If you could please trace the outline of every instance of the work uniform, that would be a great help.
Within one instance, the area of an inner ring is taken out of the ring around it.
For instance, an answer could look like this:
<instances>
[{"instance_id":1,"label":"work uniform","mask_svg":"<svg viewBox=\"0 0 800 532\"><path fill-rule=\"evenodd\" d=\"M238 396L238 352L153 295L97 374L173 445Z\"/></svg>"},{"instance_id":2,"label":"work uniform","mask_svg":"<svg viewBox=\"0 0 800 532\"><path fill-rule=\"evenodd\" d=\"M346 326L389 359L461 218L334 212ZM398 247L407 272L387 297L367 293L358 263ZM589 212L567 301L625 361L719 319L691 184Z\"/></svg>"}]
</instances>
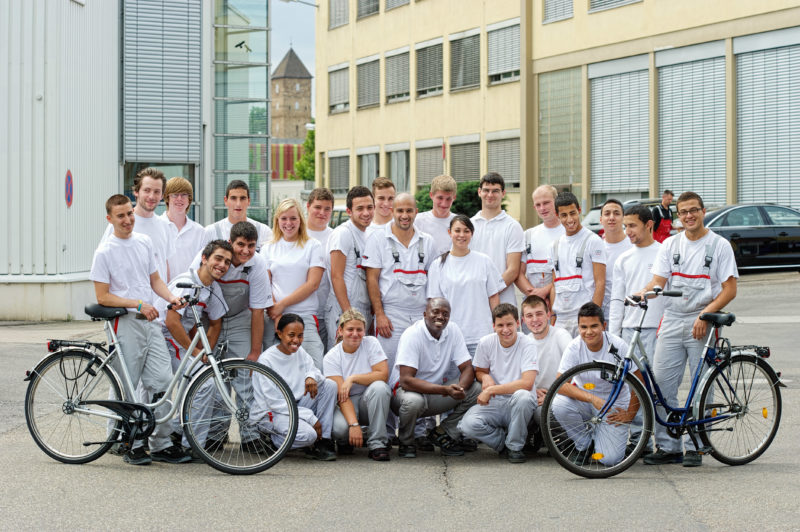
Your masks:
<instances>
[{"instance_id":1,"label":"work uniform","mask_svg":"<svg viewBox=\"0 0 800 532\"><path fill-rule=\"evenodd\" d=\"M427 211L418 214L415 218L414 225L416 230L429 234L432 238L434 242L434 253L437 257L451 248L452 241L449 233L449 229L451 221L457 214L450 212L446 218L439 218L434 215L433 211Z\"/></svg>"},{"instance_id":2,"label":"work uniform","mask_svg":"<svg viewBox=\"0 0 800 532\"><path fill-rule=\"evenodd\" d=\"M521 451L527 439L527 427L537 406L535 390L519 389L512 394L498 395L491 398L488 405L476 404L469 409L459 423L458 427L465 437L480 440L499 453L504 447L514 451ZM509 347L503 347L497 334L493 333L482 338L479 342L473 362L474 367L488 369L491 377L497 385L505 384L521 379L524 372L538 370L536 345L526 336L518 334L515 343Z\"/></svg>"},{"instance_id":3,"label":"work uniform","mask_svg":"<svg viewBox=\"0 0 800 532\"><path fill-rule=\"evenodd\" d=\"M546 336L541 339L536 339L533 333L528 334L528 338L532 340L537 349L537 361L539 368L535 383L534 390L539 389L543 389L548 390L556 379L563 353L567 346L573 339L570 333L560 327L554 326L548 326L548 331ZM538 428L540 421L540 417L541 411L538 409L534 411L534 419Z\"/></svg>"},{"instance_id":4,"label":"work uniform","mask_svg":"<svg viewBox=\"0 0 800 532\"><path fill-rule=\"evenodd\" d=\"M151 403L156 395L166 393L172 374L169 358L159 322L139 318L137 307L127 309L128 313L114 319L113 327L123 354L125 367L134 389L128 389L127 381L123 379L125 400L136 400ZM151 288L150 276L158 270L152 241L148 236L134 232L126 239L117 238L113 233L103 240L95 251L89 277L91 281L109 284L109 293L122 298L137 300L153 305L154 294ZM169 423L157 424L149 439L150 451L155 452L171 446ZM163 418L169 411L169 405L165 403L154 409L155 419ZM122 359L116 356L112 364L122 376ZM132 447L137 448L143 445L143 440L135 440ZM141 390L138 394L135 387L141 383Z\"/></svg>"},{"instance_id":5,"label":"work uniform","mask_svg":"<svg viewBox=\"0 0 800 532\"><path fill-rule=\"evenodd\" d=\"M170 255L167 260L171 278L188 271L195 256L202 251L206 243L205 228L187 217L186 222L183 227L179 229L168 217L166 212L159 217L167 223L170 232L172 249ZM164 278L165 283L171 280ZM227 241L228 237L221 240Z\"/></svg>"},{"instance_id":6,"label":"work uniform","mask_svg":"<svg viewBox=\"0 0 800 532\"><path fill-rule=\"evenodd\" d=\"M564 235L554 242L551 256L555 262L554 271L555 299L552 303L552 307L557 317L556 325L566 329L573 337L577 336L577 317L578 311L583 304L592 301L595 288L595 283L593 269L593 263L606 264L605 249L602 239L583 226L576 234L570 236Z\"/></svg>"},{"instance_id":7,"label":"work uniform","mask_svg":"<svg viewBox=\"0 0 800 532\"><path fill-rule=\"evenodd\" d=\"M542 223L525 231L524 237L525 250L521 257L522 264L527 280L536 288L543 288L553 283L553 274L554 263L551 256L552 243L566 233L562 223L550 229Z\"/></svg>"},{"instance_id":8,"label":"work uniform","mask_svg":"<svg viewBox=\"0 0 800 532\"><path fill-rule=\"evenodd\" d=\"M152 246L159 275L166 284L169 281L168 276L168 262L173 251L174 243L172 233L168 222L165 222L163 218L154 215L149 217L145 217L135 214L134 233L146 235L151 239ZM101 240L101 243L106 241L113 233L114 229L112 224L108 224ZM157 296L153 293L153 301L157 300ZM179 273L186 270L181 270Z\"/></svg>"},{"instance_id":9,"label":"work uniform","mask_svg":"<svg viewBox=\"0 0 800 532\"><path fill-rule=\"evenodd\" d=\"M501 274L507 269L507 255L516 252L522 253L525 251L522 226L504 211L490 219L484 218L481 210L471 218L475 229L470 245L471 250L482 252L488 256ZM503 288L499 294L501 303L508 303L517 306L514 282L506 286L503 281Z\"/></svg>"},{"instance_id":10,"label":"work uniform","mask_svg":"<svg viewBox=\"0 0 800 532\"><path fill-rule=\"evenodd\" d=\"M323 268L322 276L325 277L325 264L323 247L315 240L310 238L302 247L296 242L288 242L281 238L278 242L271 242L262 247L260 254L266 259L268 270L271 274L272 293L274 301L281 301L307 282L310 268ZM311 356L317 368L321 370L324 346L320 338L318 326L319 318L317 314L318 298L316 292L312 292L307 298L284 309L283 314L292 313L297 314L303 319L304 325L303 347ZM265 313L265 331L263 345L265 349L275 344L274 321Z\"/></svg>"},{"instance_id":11,"label":"work uniform","mask_svg":"<svg viewBox=\"0 0 800 532\"><path fill-rule=\"evenodd\" d=\"M234 224L226 217L218 221L205 227L205 241L204 245L213 240L221 240L230 241L230 232ZM267 225L247 217L245 221L251 223L256 229L258 234L258 238L256 246L256 251L260 250L262 246L271 240L272 236L271 228Z\"/></svg>"},{"instance_id":12,"label":"work uniform","mask_svg":"<svg viewBox=\"0 0 800 532\"><path fill-rule=\"evenodd\" d=\"M614 265L618 257L634 246L626 235L620 242L614 243L610 243L603 241L605 247L606 257L606 264L605 289L603 302L602 306L606 322L608 322L610 314L610 303L612 295Z\"/></svg>"},{"instance_id":13,"label":"work uniform","mask_svg":"<svg viewBox=\"0 0 800 532\"><path fill-rule=\"evenodd\" d=\"M337 399L337 387L336 383L324 377L309 354L301 346L296 353L286 355L275 344L259 356L258 362L276 371L291 389L298 408L298 428L292 449L311 446L318 438L314 426L319 420L323 439L331 439L333 414ZM258 424L262 431L269 433L275 446L281 446L289 430L289 415L284 397L269 381L259 374L254 373L253 378L254 399L250 414L250 421ZM313 399L305 390L305 380L310 377L317 382L317 394Z\"/></svg>"},{"instance_id":14,"label":"work uniform","mask_svg":"<svg viewBox=\"0 0 800 532\"><path fill-rule=\"evenodd\" d=\"M330 265L330 254L334 251L338 251L345 255L346 260L343 275L347 296L351 307L361 312L369 325L372 321L371 306L367 292L365 271L362 264L363 254L366 247L366 234L355 226L351 220L335 228L329 239L327 249L328 261ZM326 308L326 324L328 335L328 345L334 345L338 320L342 310L334 292L330 268L327 273L331 285Z\"/></svg>"},{"instance_id":15,"label":"work uniform","mask_svg":"<svg viewBox=\"0 0 800 532\"><path fill-rule=\"evenodd\" d=\"M318 318L318 325L319 337L323 344L323 353L327 353L331 346L328 345L328 336L326 320L326 308L330 290L330 282L328 272L330 265L330 255L326 252L328 240L333 231L332 227L327 226L321 231L307 230L310 237L318 241L322 247L325 269L317 292L318 306L315 314Z\"/></svg>"},{"instance_id":16,"label":"work uniform","mask_svg":"<svg viewBox=\"0 0 800 532\"><path fill-rule=\"evenodd\" d=\"M653 237L657 242L662 243L669 237L672 227L672 215L669 207L664 207L662 203L653 208L653 218L654 222L653 231Z\"/></svg>"},{"instance_id":17,"label":"work uniform","mask_svg":"<svg viewBox=\"0 0 800 532\"><path fill-rule=\"evenodd\" d=\"M405 366L417 369L415 377L428 382L447 386L452 383L458 384L458 378L453 379L453 367L457 367L471 359L459 327L451 321L442 331L439 340L432 337L424 321L420 320L404 331L399 343L396 361L389 380L393 393L391 409L399 418L399 427L398 436L401 444L408 445L413 444L417 419L450 412L447 418L441 421L440 426L453 439L457 441L462 437L457 425L466 411L474 404L481 390L480 384L475 382L465 391L466 397L459 401L448 396L423 394L404 390L400 385L399 366Z\"/></svg>"},{"instance_id":18,"label":"work uniform","mask_svg":"<svg viewBox=\"0 0 800 532\"><path fill-rule=\"evenodd\" d=\"M367 426L367 436L366 445L371 450L388 447L388 441L385 426L390 406L391 392L387 381L378 380L367 386L355 383L351 387L349 396L354 408L358 423ZM340 343L333 347L324 357L324 373L327 378L338 376L344 380L353 375L371 374L373 366L387 359L376 338L371 336L365 336L355 353L346 353ZM338 405L334 411L332 435L337 441L347 443L349 439L349 425Z\"/></svg>"},{"instance_id":19,"label":"work uniform","mask_svg":"<svg viewBox=\"0 0 800 532\"><path fill-rule=\"evenodd\" d=\"M609 466L617 464L624 458L628 437L628 426L624 424L618 425L608 422L594 424L588 422L600 412L590 403L584 402L559 394L552 401L552 412L555 418L564 429L578 451L586 451L594 442L594 452L602 456L599 460L602 464ZM604 333L602 346L599 352L590 351L580 336L573 339L565 350L558 371L560 375L580 364L601 361L616 363L616 359L611 352L613 344L619 356L624 356L629 346L619 337L610 333ZM585 372L580 378L574 378L571 384L583 389L590 390L593 395L606 399L612 391L614 384L601 378L598 372L596 378ZM631 393L628 385L624 384L613 407L624 409L628 407Z\"/></svg>"},{"instance_id":20,"label":"work uniform","mask_svg":"<svg viewBox=\"0 0 800 532\"><path fill-rule=\"evenodd\" d=\"M732 277L739 278L732 247L729 242L709 229L705 236L695 241L689 240L684 232L666 239L657 255L652 274L668 279L665 289L682 291L681 298L666 298L663 319L659 328L653 363L654 377L668 405L677 406L677 395L687 361L694 370L697 366L704 347L704 339L697 340L692 337L693 324L702 310L722 292L721 283ZM681 452L681 442L669 436L664 427L659 424L655 426L655 440L658 447L669 453ZM694 446L687 434L684 438L684 446L689 450L694 450ZM659 406L659 415L664 419L665 411Z\"/></svg>"},{"instance_id":21,"label":"work uniform","mask_svg":"<svg viewBox=\"0 0 800 532\"><path fill-rule=\"evenodd\" d=\"M461 258L448 253L445 260L441 256L433 262L430 268L427 294L428 298L443 297L449 301L451 309L450 322L457 325L464 334L464 338L471 356L474 355L475 349L480 338L493 331L493 322L488 298L502 291L505 285L500 273L487 255L476 251L471 251Z\"/></svg>"}]
</instances>

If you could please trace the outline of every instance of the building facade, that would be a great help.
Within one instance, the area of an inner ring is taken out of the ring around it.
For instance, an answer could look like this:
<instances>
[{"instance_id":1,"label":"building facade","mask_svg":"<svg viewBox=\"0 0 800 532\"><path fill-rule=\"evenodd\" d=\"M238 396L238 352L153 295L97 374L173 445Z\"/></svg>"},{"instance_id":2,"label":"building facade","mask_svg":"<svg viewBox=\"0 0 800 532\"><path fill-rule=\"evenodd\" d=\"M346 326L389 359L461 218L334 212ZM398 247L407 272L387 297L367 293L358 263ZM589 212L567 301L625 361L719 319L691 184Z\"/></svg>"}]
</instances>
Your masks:
<instances>
[{"instance_id":1,"label":"building facade","mask_svg":"<svg viewBox=\"0 0 800 532\"><path fill-rule=\"evenodd\" d=\"M306 124L311 123L311 94L312 76L291 47L272 74L271 116L272 122L272 128L271 133L274 143L297 144L302 144L306 135Z\"/></svg>"}]
</instances>

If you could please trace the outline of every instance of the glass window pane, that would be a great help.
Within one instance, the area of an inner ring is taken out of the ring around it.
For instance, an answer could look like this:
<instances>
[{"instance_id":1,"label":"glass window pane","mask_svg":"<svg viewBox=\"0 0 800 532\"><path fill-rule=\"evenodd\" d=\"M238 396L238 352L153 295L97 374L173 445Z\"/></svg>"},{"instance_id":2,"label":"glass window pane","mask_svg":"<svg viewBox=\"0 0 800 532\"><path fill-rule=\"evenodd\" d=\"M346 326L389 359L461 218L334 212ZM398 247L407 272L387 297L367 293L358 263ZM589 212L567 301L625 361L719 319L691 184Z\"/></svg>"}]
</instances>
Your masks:
<instances>
[{"instance_id":1,"label":"glass window pane","mask_svg":"<svg viewBox=\"0 0 800 532\"><path fill-rule=\"evenodd\" d=\"M194 165L190 164L182 165L178 164L145 162L126 162L124 166L124 193L131 201L135 206L135 198L132 191L134 179L137 173L148 166L163 171L166 181L173 177L182 177L190 181L194 190L193 206L198 203L197 189L195 185L195 174ZM156 210L157 215L163 213L165 209L165 205L163 199ZM191 207L188 216L193 219L194 207Z\"/></svg>"},{"instance_id":2,"label":"glass window pane","mask_svg":"<svg viewBox=\"0 0 800 532\"><path fill-rule=\"evenodd\" d=\"M249 135L249 134L262 135L268 134L268 111L266 102L246 102L223 100L216 100L215 105L215 124L217 133Z\"/></svg>"},{"instance_id":3,"label":"glass window pane","mask_svg":"<svg viewBox=\"0 0 800 532\"><path fill-rule=\"evenodd\" d=\"M800 225L800 215L794 211L784 208L772 206L765 206L765 209L775 225L781 226Z\"/></svg>"},{"instance_id":4,"label":"glass window pane","mask_svg":"<svg viewBox=\"0 0 800 532\"><path fill-rule=\"evenodd\" d=\"M266 27L268 26L267 15L267 0L217 0L215 12L215 24Z\"/></svg>"},{"instance_id":5,"label":"glass window pane","mask_svg":"<svg viewBox=\"0 0 800 532\"><path fill-rule=\"evenodd\" d=\"M267 66L252 66L221 64L215 64L215 72L215 96L222 97L261 99L268 99Z\"/></svg>"},{"instance_id":6,"label":"glass window pane","mask_svg":"<svg viewBox=\"0 0 800 532\"><path fill-rule=\"evenodd\" d=\"M267 51L267 30L256 30L229 28L215 28L216 39L215 48L215 59L219 61L231 61L264 63L268 62Z\"/></svg>"},{"instance_id":7,"label":"glass window pane","mask_svg":"<svg viewBox=\"0 0 800 532\"><path fill-rule=\"evenodd\" d=\"M268 142L266 138L240 137L230 137L216 136L215 141L215 170L228 170L248 172L248 171L269 172Z\"/></svg>"}]
</instances>

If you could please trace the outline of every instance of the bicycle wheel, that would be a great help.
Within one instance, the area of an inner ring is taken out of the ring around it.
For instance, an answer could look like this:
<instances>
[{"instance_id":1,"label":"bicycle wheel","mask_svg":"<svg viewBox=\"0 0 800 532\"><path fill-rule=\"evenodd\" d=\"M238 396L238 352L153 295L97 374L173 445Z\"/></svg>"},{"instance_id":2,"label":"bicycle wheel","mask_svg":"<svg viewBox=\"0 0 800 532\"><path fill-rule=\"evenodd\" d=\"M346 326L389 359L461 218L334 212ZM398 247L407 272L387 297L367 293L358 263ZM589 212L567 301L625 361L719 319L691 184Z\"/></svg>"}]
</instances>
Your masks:
<instances>
[{"instance_id":1,"label":"bicycle wheel","mask_svg":"<svg viewBox=\"0 0 800 532\"><path fill-rule=\"evenodd\" d=\"M122 400L122 392L118 381L112 370L106 366L98 373L97 368L102 361L96 356L84 351L73 350L53 354L42 361L31 373L25 399L25 413L27 425L36 444L49 456L64 463L80 464L95 460L108 450L121 431L121 422L97 415L88 414L75 409L89 410L110 415L114 412L98 405L85 405L85 401L102 400Z\"/></svg>"},{"instance_id":2,"label":"bicycle wheel","mask_svg":"<svg viewBox=\"0 0 800 532\"><path fill-rule=\"evenodd\" d=\"M261 364L241 359L230 359L220 362L219 367L222 378L222 389L218 386L212 366L204 369L192 382L183 401L182 418L184 433L191 446L210 466L229 474L253 474L266 470L279 462L293 444L298 426L298 412L292 391L281 377L271 369Z\"/></svg>"},{"instance_id":3,"label":"bicycle wheel","mask_svg":"<svg viewBox=\"0 0 800 532\"><path fill-rule=\"evenodd\" d=\"M613 363L593 362L576 366L560 376L549 389L542 406L541 424L543 438L551 454L561 466L573 473L588 478L606 478L622 472L635 463L651 436L654 416L652 403L641 381L632 374L626 374L620 392L611 404L607 400L617 382L615 375L617 368ZM591 404L569 395L590 399L592 395L598 397L605 403L600 411ZM641 419L641 427L634 421L638 413Z\"/></svg>"},{"instance_id":4,"label":"bicycle wheel","mask_svg":"<svg viewBox=\"0 0 800 532\"><path fill-rule=\"evenodd\" d=\"M734 356L726 363L717 368L704 386L700 400L700 412L704 412L707 417L727 416L723 419L699 426L699 434L703 444L710 447L712 456L720 462L730 465L742 465L754 460L768 448L777 433L781 417L782 403L777 377L769 364L758 357L746 356Z\"/></svg>"}]
</instances>

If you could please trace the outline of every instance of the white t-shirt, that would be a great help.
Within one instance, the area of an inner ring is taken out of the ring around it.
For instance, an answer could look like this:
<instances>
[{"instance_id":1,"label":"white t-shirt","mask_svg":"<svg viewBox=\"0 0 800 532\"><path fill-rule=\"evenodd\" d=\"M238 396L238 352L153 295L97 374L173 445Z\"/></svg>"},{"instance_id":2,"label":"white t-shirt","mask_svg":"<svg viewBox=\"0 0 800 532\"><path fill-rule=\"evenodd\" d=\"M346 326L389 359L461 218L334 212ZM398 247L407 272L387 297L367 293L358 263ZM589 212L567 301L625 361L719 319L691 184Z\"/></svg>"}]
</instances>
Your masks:
<instances>
[{"instance_id":1,"label":"white t-shirt","mask_svg":"<svg viewBox=\"0 0 800 532\"><path fill-rule=\"evenodd\" d=\"M134 233L147 235L151 240L159 275L164 282L168 282L168 270L167 265L173 250L173 239L172 232L168 223L158 216L144 217L135 214ZM112 225L109 222L102 239L104 241L112 235L114 230ZM173 272L174 275L183 272Z\"/></svg>"},{"instance_id":2,"label":"white t-shirt","mask_svg":"<svg viewBox=\"0 0 800 532\"><path fill-rule=\"evenodd\" d=\"M324 230L320 231L316 231L308 229L309 236L321 243L326 272L323 275L317 292L318 302L318 308L320 315L324 311L330 291L330 283L327 271L330 265L330 258L328 253L326 252L328 239L333 232L333 228L326 226Z\"/></svg>"},{"instance_id":3,"label":"white t-shirt","mask_svg":"<svg viewBox=\"0 0 800 532\"><path fill-rule=\"evenodd\" d=\"M323 359L323 369L326 377L338 376L345 379L353 375L369 374L373 366L388 359L387 358L377 339L372 336L365 336L357 350L353 354L344 352L341 341L328 352ZM366 390L366 386L354 382L350 392L350 396L361 394Z\"/></svg>"},{"instance_id":4,"label":"white t-shirt","mask_svg":"<svg viewBox=\"0 0 800 532\"><path fill-rule=\"evenodd\" d=\"M567 346L573 339L570 333L563 328L550 325L548 328L548 333L546 337L540 340L536 339L532 332L528 336L537 347L538 353L538 358L539 372L536 379L536 388L542 388L546 389L550 387L556 378L563 353Z\"/></svg>"},{"instance_id":5,"label":"white t-shirt","mask_svg":"<svg viewBox=\"0 0 800 532\"><path fill-rule=\"evenodd\" d=\"M236 286L245 285L247 289L245 308L260 309L272 306L273 302L267 270L267 263L263 256L257 253L245 263L236 266L232 263L224 276L218 282L221 286L222 291L226 294L225 300L230 310L229 316L237 314L243 310L242 305L238 305L230 300L226 286ZM201 263L201 254L197 254L190 268L197 270Z\"/></svg>"},{"instance_id":6,"label":"white t-shirt","mask_svg":"<svg viewBox=\"0 0 800 532\"><path fill-rule=\"evenodd\" d=\"M595 286L593 270L593 263L605 264L606 260L605 251L605 246L601 238L583 226L576 234L571 236L563 235L558 241L558 251L559 271L555 272L555 280L556 296L553 305L553 309L556 314L575 314L583 304L591 301ZM584 250L582 267L578 268L576 264L576 258L583 244L585 238L587 243ZM551 255L555 259L555 254L551 249Z\"/></svg>"},{"instance_id":7,"label":"white t-shirt","mask_svg":"<svg viewBox=\"0 0 800 532\"><path fill-rule=\"evenodd\" d=\"M499 337L495 332L481 338L478 344L473 361L473 367L488 369L490 375L497 384L505 384L520 379L524 371L539 371L537 347L526 335L518 334L516 342L511 346L506 348L501 345Z\"/></svg>"},{"instance_id":8,"label":"white t-shirt","mask_svg":"<svg viewBox=\"0 0 800 532\"><path fill-rule=\"evenodd\" d=\"M415 228L430 235L434 241L434 253L438 256L446 251L450 250L452 242L448 232L451 220L456 216L455 213L450 212L446 218L437 218L431 210L417 214L414 223Z\"/></svg>"},{"instance_id":9,"label":"white t-shirt","mask_svg":"<svg viewBox=\"0 0 800 532\"><path fill-rule=\"evenodd\" d=\"M355 293L353 288L358 282L362 285L361 289L366 295L366 284L363 277L364 273L362 259L366 246L366 233L358 229L351 221L347 222L337 227L329 237L327 246L328 264L330 264L330 254L334 251L339 251L345 255L346 261L343 276L348 295L351 299ZM331 282L331 271L328 267L327 278ZM330 289L330 295L335 298L332 283Z\"/></svg>"},{"instance_id":10,"label":"white t-shirt","mask_svg":"<svg viewBox=\"0 0 800 532\"><path fill-rule=\"evenodd\" d=\"M392 224L386 224L383 230L374 232L368 237L363 259L363 267L380 269L379 285L383 307L422 313L426 305L428 269L436 257L434 250L432 237L419 231L415 230L408 247L404 246L392 232ZM399 263L394 261L393 250L397 251Z\"/></svg>"},{"instance_id":11,"label":"white t-shirt","mask_svg":"<svg viewBox=\"0 0 800 532\"><path fill-rule=\"evenodd\" d=\"M197 253L202 251L206 243L205 238L205 228L193 220L187 218L186 222L180 230L174 223L170 221L165 211L160 217L168 224L172 240L172 252L168 260L170 275L172 279L183 273L188 271L191 263Z\"/></svg>"},{"instance_id":12,"label":"white t-shirt","mask_svg":"<svg viewBox=\"0 0 800 532\"><path fill-rule=\"evenodd\" d=\"M443 297L449 301L451 308L450 320L465 332L464 336L467 343L477 343L480 338L492 332L493 323L488 298L500 292L505 286L500 273L494 265L489 257L477 251L471 251L466 256L458 257L448 254L443 267L441 257L437 258L430 267L428 285L428 298Z\"/></svg>"},{"instance_id":13,"label":"white t-shirt","mask_svg":"<svg viewBox=\"0 0 800 532\"><path fill-rule=\"evenodd\" d=\"M609 318L608 311L611 298L613 282L613 267L618 257L629 249L634 246L626 235L621 242L613 243L609 243L604 240L606 255L606 269L605 290L603 304L603 308L606 313L606 321Z\"/></svg>"},{"instance_id":14,"label":"white t-shirt","mask_svg":"<svg viewBox=\"0 0 800 532\"><path fill-rule=\"evenodd\" d=\"M314 267L325 268L325 263L321 244L313 239L309 239L302 248L297 242L288 242L281 238L278 242L271 242L262 247L260 254L267 260L267 267L272 275L272 293L275 301L280 301L291 294L307 281L309 269ZM316 293L312 293L304 300L285 308L285 313L295 313L300 315L315 314L318 308L318 299Z\"/></svg>"},{"instance_id":15,"label":"white t-shirt","mask_svg":"<svg viewBox=\"0 0 800 532\"><path fill-rule=\"evenodd\" d=\"M217 282L213 281L210 285L199 291L199 301L197 305L199 311L206 314L210 320L220 319L226 314L227 310L222 293ZM170 292L178 297L188 296L194 294L194 288L178 288L177 283L188 282L198 285L202 284L195 270L189 270L175 277L168 285ZM166 326L166 319L168 302L159 297L155 306L159 313L158 319L162 326L162 331L166 339L174 339ZM187 333L195 324L194 314L187 306L175 311L181 316L181 324Z\"/></svg>"},{"instance_id":16,"label":"white t-shirt","mask_svg":"<svg viewBox=\"0 0 800 532\"><path fill-rule=\"evenodd\" d=\"M205 240L204 244L217 239L226 240L230 240L230 233L231 229L234 224L226 217L218 221L205 227ZM258 251L265 244L272 239L272 231L270 227L265 224L247 217L246 221L254 225L258 233L258 240L256 246Z\"/></svg>"},{"instance_id":17,"label":"white t-shirt","mask_svg":"<svg viewBox=\"0 0 800 532\"><path fill-rule=\"evenodd\" d=\"M367 240L372 234L376 232L381 232L379 231L392 223L392 218L389 221L382 224L377 223L373 220L370 225L366 227L365 234Z\"/></svg>"},{"instance_id":18,"label":"white t-shirt","mask_svg":"<svg viewBox=\"0 0 800 532\"><path fill-rule=\"evenodd\" d=\"M636 307L624 307L624 301L626 296L639 292L649 283L653 276L652 268L662 244L654 240L652 245L644 248L635 246L621 254L615 262L613 272L614 279L608 318L610 332L621 336L622 328L632 328L638 325L641 311ZM642 327L647 328L657 328L662 317L666 298L661 296L648 300L648 310Z\"/></svg>"},{"instance_id":19,"label":"white t-shirt","mask_svg":"<svg viewBox=\"0 0 800 532\"><path fill-rule=\"evenodd\" d=\"M536 287L542 287L552 282L552 272L554 265L551 255L552 243L566 233L561 223L552 228L547 227L542 223L525 231L523 237L524 244L526 248L521 257L522 266L525 270L527 279Z\"/></svg>"},{"instance_id":20,"label":"white t-shirt","mask_svg":"<svg viewBox=\"0 0 800 532\"><path fill-rule=\"evenodd\" d=\"M719 295L722 289L721 283L731 277L738 278L738 272L732 247L727 240L709 230L706 235L696 241L690 241L683 232L670 237L664 241L653 266L654 274L668 279L666 289L682 289L678 285L682 283L703 283L709 280L691 276L705 275L705 265L706 246L711 244L713 239L717 239L713 254L709 273L711 288L710 300L700 301L694 306L698 311ZM665 313L669 314L686 315L680 309L680 305L687 296L686 290L683 298L666 298L665 307ZM680 266L675 268L673 254L680 253Z\"/></svg>"},{"instance_id":21,"label":"white t-shirt","mask_svg":"<svg viewBox=\"0 0 800 532\"><path fill-rule=\"evenodd\" d=\"M263 352L259 357L258 362L274 370L281 376L292 391L296 401L300 400L305 393L305 380L309 377L313 378L318 384L322 382L324 377L316 367L310 355L301 346L296 353L288 355L281 352L276 344ZM285 399L273 385L258 373L254 373L253 380L253 404L250 415L251 419L262 419L268 411L288 415ZM298 406L299 417L313 426L318 420L311 409L304 407Z\"/></svg>"},{"instance_id":22,"label":"white t-shirt","mask_svg":"<svg viewBox=\"0 0 800 532\"><path fill-rule=\"evenodd\" d=\"M481 210L472 219L475 229L470 245L471 249L488 255L501 275L507 268L507 254L517 252L521 253L525 251L523 232L521 225L504 211L488 220L482 216ZM514 283L511 283L500 292L500 302L507 303L517 306Z\"/></svg>"},{"instance_id":23,"label":"white t-shirt","mask_svg":"<svg viewBox=\"0 0 800 532\"><path fill-rule=\"evenodd\" d=\"M150 275L158 271L152 241L148 236L139 233L133 232L129 238L121 239L112 234L102 240L94 255L89 277L93 281L109 284L109 293L127 299L139 300L152 305L156 297L151 288ZM137 311L136 306L128 310Z\"/></svg>"},{"instance_id":24,"label":"white t-shirt","mask_svg":"<svg viewBox=\"0 0 800 532\"><path fill-rule=\"evenodd\" d=\"M619 357L624 357L628 349L628 344L618 336L610 333L604 333L603 345L599 352L590 351L583 340L579 336L573 339L565 350L557 373L562 374L580 364L596 361L602 361L616 363L616 359L610 352L610 346L616 346ZM591 393L601 397L607 397L612 390L614 385L601 378L597 373L596 378L586 379L573 379L573 384L583 388L586 384L591 383ZM623 386L619 398L620 402L614 404L620 407L627 407L630 395L627 384Z\"/></svg>"},{"instance_id":25,"label":"white t-shirt","mask_svg":"<svg viewBox=\"0 0 800 532\"><path fill-rule=\"evenodd\" d=\"M470 360L470 356L460 329L456 324L450 321L441 334L438 340L431 336L423 319L416 322L405 330L401 336L398 346L396 360L389 381L390 386L394 389L399 380L399 366L414 367L417 371L415 377L434 384L447 385L453 369Z\"/></svg>"}]
</instances>

